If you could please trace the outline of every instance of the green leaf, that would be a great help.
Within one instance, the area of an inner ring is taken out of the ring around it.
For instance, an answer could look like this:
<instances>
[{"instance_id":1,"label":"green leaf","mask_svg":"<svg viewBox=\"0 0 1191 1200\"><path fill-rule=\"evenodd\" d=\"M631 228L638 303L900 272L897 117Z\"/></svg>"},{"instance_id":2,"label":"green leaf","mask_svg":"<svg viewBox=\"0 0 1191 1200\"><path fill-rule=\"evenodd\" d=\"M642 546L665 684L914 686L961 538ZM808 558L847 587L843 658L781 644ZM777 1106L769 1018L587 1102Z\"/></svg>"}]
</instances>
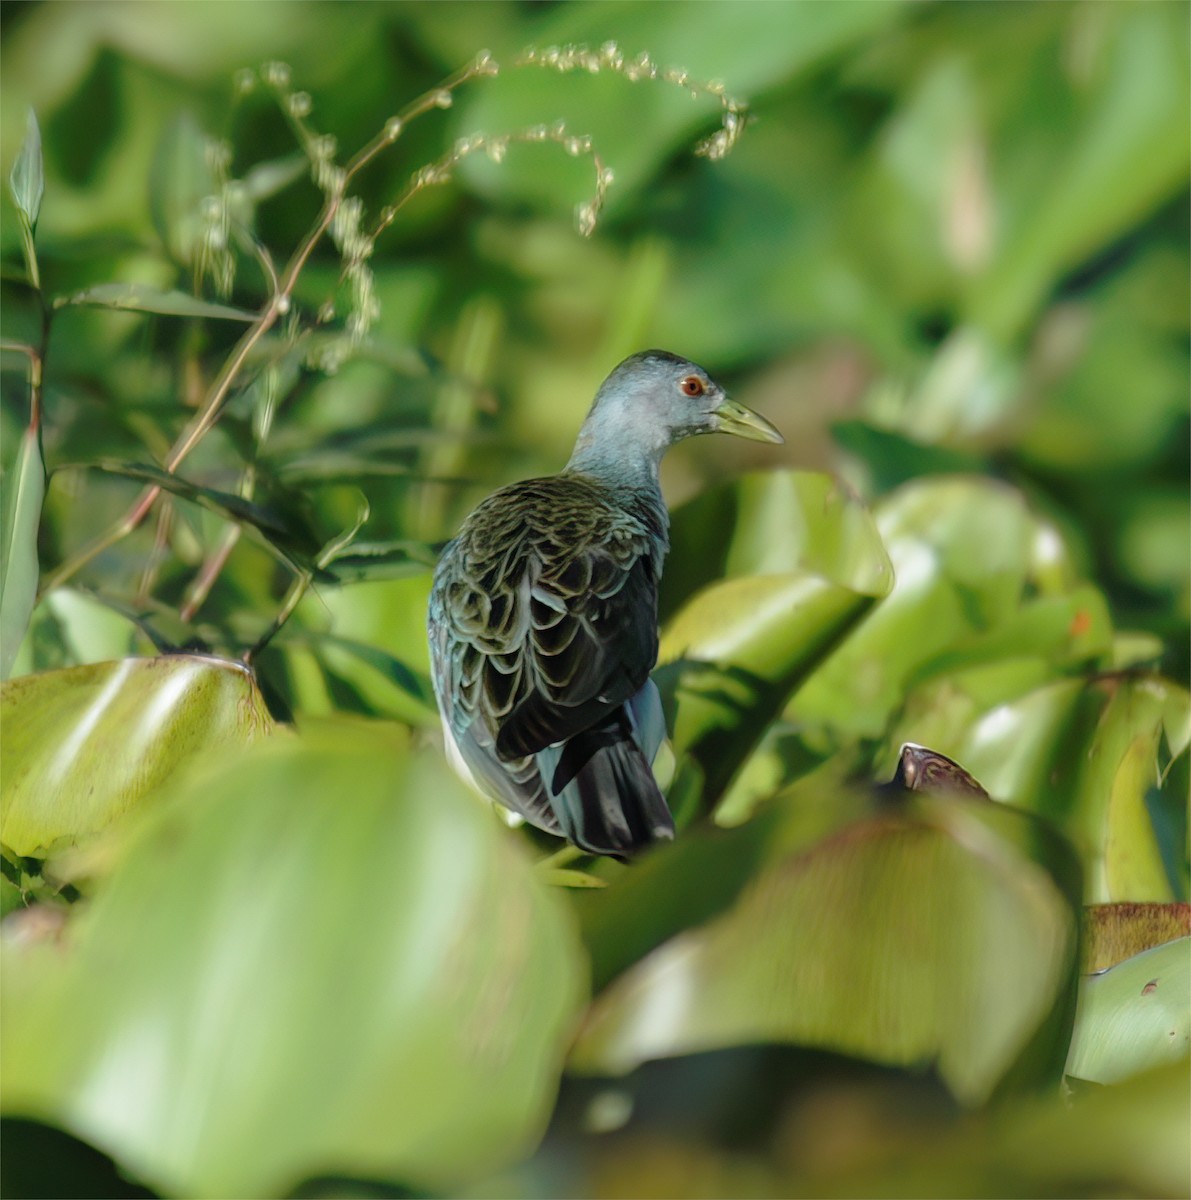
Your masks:
<instances>
[{"instance_id":1,"label":"green leaf","mask_svg":"<svg viewBox=\"0 0 1191 1200\"><path fill-rule=\"evenodd\" d=\"M774 805L737 829L723 830L703 825L689 829L678 840L617 875L608 888L595 895L584 894L573 898L592 963L593 987L597 992L656 947L683 930L707 922L730 907L750 879L774 853L773 848L788 815Z\"/></svg>"},{"instance_id":2,"label":"green leaf","mask_svg":"<svg viewBox=\"0 0 1191 1200\"><path fill-rule=\"evenodd\" d=\"M177 290L162 290L138 283L109 283L92 286L68 296L54 299L54 307L89 305L116 309L141 311L166 315L254 322L258 314L217 303L203 300Z\"/></svg>"},{"instance_id":3,"label":"green leaf","mask_svg":"<svg viewBox=\"0 0 1191 1200\"><path fill-rule=\"evenodd\" d=\"M373 714L398 717L416 724L437 728L438 714L429 676L413 668L399 657L374 645L328 634L313 636L319 659L340 678L354 686L362 698L370 704Z\"/></svg>"},{"instance_id":4,"label":"green leaf","mask_svg":"<svg viewBox=\"0 0 1191 1200\"><path fill-rule=\"evenodd\" d=\"M1160 787L1159 758L1165 740L1170 755L1181 743L1181 716L1187 705L1186 690L1156 676L1136 674L1054 683L978 714L950 744L949 751L982 782L994 798L1009 801L1049 817L1068 833L1084 859L1089 903L1121 901L1167 901L1174 897L1174 885L1165 864L1154 817L1154 806L1185 810L1186 800ZM1173 717L1173 737L1166 729Z\"/></svg>"},{"instance_id":5,"label":"green leaf","mask_svg":"<svg viewBox=\"0 0 1191 1200\"><path fill-rule=\"evenodd\" d=\"M251 166L240 181L246 197L254 204L272 197L309 173L309 161L303 153L296 153L281 158L257 163Z\"/></svg>"},{"instance_id":6,"label":"green leaf","mask_svg":"<svg viewBox=\"0 0 1191 1200\"><path fill-rule=\"evenodd\" d=\"M120 462L102 459L77 465L153 484L172 494L180 496L241 525L258 534L265 544L279 554L286 563L312 569L323 542L311 527L297 496L290 496L295 501L284 509L246 500L238 495L198 484L151 464Z\"/></svg>"},{"instance_id":7,"label":"green leaf","mask_svg":"<svg viewBox=\"0 0 1191 1200\"><path fill-rule=\"evenodd\" d=\"M425 543L404 539L382 542L354 542L333 558L326 566L327 572L343 584L401 578L408 575L424 573L427 567L433 567L438 559L433 548Z\"/></svg>"},{"instance_id":8,"label":"green leaf","mask_svg":"<svg viewBox=\"0 0 1191 1200\"><path fill-rule=\"evenodd\" d=\"M982 283L972 307L976 321L1002 339L1018 336L1058 276L1112 241L1185 185L1189 156L1184 99L1188 91L1187 14L1180 6L1144 5L1118 9L1106 39L1105 65L1080 122L1070 122L1047 172L1045 188L1032 190L1031 198Z\"/></svg>"},{"instance_id":9,"label":"green leaf","mask_svg":"<svg viewBox=\"0 0 1191 1200\"><path fill-rule=\"evenodd\" d=\"M518 844L457 782L437 754L410 755L383 725L267 744L196 778L151 821L106 882L66 954L30 955L5 973L4 1109L40 1114L109 1152L128 1170L169 1193L218 1197L282 1195L304 1176L327 1172L405 1180L421 1195L452 1188L479 1171L494 1170L528 1153L543 1131L556 1093L562 1057L584 992L584 966L562 895L542 885Z\"/></svg>"},{"instance_id":10,"label":"green leaf","mask_svg":"<svg viewBox=\"0 0 1191 1200\"><path fill-rule=\"evenodd\" d=\"M27 113L25 136L9 176L10 189L15 205L31 232L36 227L44 190L44 174L40 130L34 110L30 107Z\"/></svg>"},{"instance_id":11,"label":"green leaf","mask_svg":"<svg viewBox=\"0 0 1191 1200\"><path fill-rule=\"evenodd\" d=\"M729 555L731 578L709 585L690 599L663 631L656 677L665 704L673 709L672 734L677 755L691 755L705 775L705 800L716 799L798 683L828 655L843 635L893 586L892 568L865 507L829 476L785 471L765 478L749 477L740 485L740 517Z\"/></svg>"},{"instance_id":12,"label":"green leaf","mask_svg":"<svg viewBox=\"0 0 1191 1200\"><path fill-rule=\"evenodd\" d=\"M1014 1195L1076 1195L1086 1190L1088 1179L1130 1181L1124 1185L1133 1195L1178 1197L1191 1193L1191 1170L1186 1152L1187 1130L1191 1125L1191 1081L1185 1062L1160 1068L1113 1087L1094 1088L1068 1102L1044 1096L1016 1112L992 1147L990 1176L1006 1163L1014 1163L1030 1183L1001 1194ZM955 1192L964 1187L963 1155L957 1164ZM938 1150L937 1144L928 1148L931 1158ZM955 1194L944 1189L934 1194Z\"/></svg>"},{"instance_id":13,"label":"green leaf","mask_svg":"<svg viewBox=\"0 0 1191 1200\"><path fill-rule=\"evenodd\" d=\"M0 811L0 840L18 855L41 858L97 835L143 803L186 766L220 756L263 735L273 725L251 675L241 665L212 658L174 655L89 665L27 676L6 682L0 692L0 709L5 741L5 783Z\"/></svg>"},{"instance_id":14,"label":"green leaf","mask_svg":"<svg viewBox=\"0 0 1191 1200\"><path fill-rule=\"evenodd\" d=\"M1103 972L1086 977L1082 984L1077 1019L1066 1072L1079 1078L1107 1084L1117 1082L1156 1066L1186 1058L1191 1048L1191 1011L1187 999L1191 991L1191 937L1184 937L1144 951Z\"/></svg>"},{"instance_id":15,"label":"green leaf","mask_svg":"<svg viewBox=\"0 0 1191 1200\"><path fill-rule=\"evenodd\" d=\"M37 541L45 492L46 479L39 434L35 427L28 427L22 436L15 462L6 470L3 482L2 545L0 549L0 680L8 678L27 628L36 600L39 572Z\"/></svg>"},{"instance_id":16,"label":"green leaf","mask_svg":"<svg viewBox=\"0 0 1191 1200\"><path fill-rule=\"evenodd\" d=\"M299 610L304 624L323 630L330 623L329 631L334 638L374 647L404 664L424 680L429 678L429 651L425 628L433 574L423 566L417 573L402 572L399 578L374 580L325 589L316 597L309 597Z\"/></svg>"},{"instance_id":17,"label":"green leaf","mask_svg":"<svg viewBox=\"0 0 1191 1200\"><path fill-rule=\"evenodd\" d=\"M917 796L819 839L802 834L758 871L729 910L708 924L675 937L621 976L595 1001L572 1059L578 1070L622 1073L649 1059L772 1041L817 1046L894 1065L932 1062L953 1094L965 1104L981 1103L1018 1065L1028 1045L1032 1076L1057 1079L1067 1042L1065 1023L1075 963L1076 926L1068 854L1058 842L1037 843L1033 857L1017 849L1040 833L1035 823L986 803ZM839 797L824 794L820 810Z\"/></svg>"},{"instance_id":18,"label":"green leaf","mask_svg":"<svg viewBox=\"0 0 1191 1200\"><path fill-rule=\"evenodd\" d=\"M14 676L152 653L154 645L148 633L145 612L125 600L82 588L58 587L44 594L34 609L28 632L13 669ZM168 634L174 635L169 643L170 651L193 636L193 631L181 622L175 610L149 603L153 617L154 636L163 636L157 622L167 625Z\"/></svg>"},{"instance_id":19,"label":"green leaf","mask_svg":"<svg viewBox=\"0 0 1191 1200\"><path fill-rule=\"evenodd\" d=\"M1075 589L1053 563L1061 554L1061 541L1050 526L1033 515L1018 492L992 480L975 477L940 477L910 484L882 500L875 517L897 575L893 590L802 688L787 712L793 719L825 726L842 739L881 736L911 685L936 673L976 664L1042 655L1057 662L1081 662L1109 648L1110 629L1102 597L1093 588ZM911 730L902 739L928 744L961 762L994 793L998 794L976 767L954 748Z\"/></svg>"},{"instance_id":20,"label":"green leaf","mask_svg":"<svg viewBox=\"0 0 1191 1200\"><path fill-rule=\"evenodd\" d=\"M194 115L183 109L164 125L153 159L149 176L150 211L155 229L173 259L187 265L193 264L203 235L204 222L200 208L202 201L216 192L216 182L208 161L206 138Z\"/></svg>"}]
</instances>

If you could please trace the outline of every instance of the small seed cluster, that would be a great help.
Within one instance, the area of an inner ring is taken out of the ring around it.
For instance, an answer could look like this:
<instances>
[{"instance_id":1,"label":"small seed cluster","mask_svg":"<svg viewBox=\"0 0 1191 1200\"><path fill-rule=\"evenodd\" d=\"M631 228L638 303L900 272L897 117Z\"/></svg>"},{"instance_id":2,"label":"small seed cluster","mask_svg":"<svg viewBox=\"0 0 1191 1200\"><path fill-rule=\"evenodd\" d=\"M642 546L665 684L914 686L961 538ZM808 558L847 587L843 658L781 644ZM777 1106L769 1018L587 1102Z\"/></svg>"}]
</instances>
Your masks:
<instances>
[{"instance_id":1,"label":"small seed cluster","mask_svg":"<svg viewBox=\"0 0 1191 1200\"><path fill-rule=\"evenodd\" d=\"M385 122L378 136L344 166L337 161L337 139L311 128L313 102L308 92L292 89L292 71L284 62L266 62L258 72L240 71L235 78L236 95L245 96L263 84L274 96L309 161L312 180L323 195L331 219L327 231L342 260L341 285L346 285L348 302L343 337L317 338L317 368L333 371L366 336L380 315L370 260L378 237L412 198L428 188L449 183L460 161L481 151L494 163L503 163L511 144L552 143L572 157L589 157L595 174L595 194L575 208L575 224L583 237L593 234L615 176L596 150L591 135L573 132L563 120L506 133L476 132L458 139L445 155L414 170L396 200L382 209L372 227L367 229L363 202L346 192L356 171L402 135L410 120L431 110L451 108L455 89L474 78L499 74L500 68L489 52L482 50L468 66ZM515 63L560 71L613 72L632 82L659 81L684 90L694 98L712 97L722 108L721 127L696 145L695 153L719 160L738 142L747 121L747 106L727 95L723 83L694 81L685 70L660 67L646 52L630 58L612 40L595 49L580 44L527 49ZM224 143L212 143L212 171L219 184L218 193L204 202L199 268L223 296L230 292L236 268L228 234L244 201L242 185L229 177L232 150ZM319 324L330 324L337 314L333 296L318 309Z\"/></svg>"},{"instance_id":2,"label":"small seed cluster","mask_svg":"<svg viewBox=\"0 0 1191 1200\"><path fill-rule=\"evenodd\" d=\"M719 81L699 81L692 79L687 71L675 68L661 68L649 54L644 52L634 57L627 57L615 41L607 41L596 51L584 45L552 46L544 49L528 48L518 60L518 65L534 65L564 73L580 70L593 74L606 70L619 74L631 82L659 81L681 88L694 98L713 97L722 105L721 128L695 145L695 153L716 160L723 158L738 142L747 121L747 105L727 95L725 85Z\"/></svg>"},{"instance_id":3,"label":"small seed cluster","mask_svg":"<svg viewBox=\"0 0 1191 1200\"><path fill-rule=\"evenodd\" d=\"M201 224L194 264L197 284L208 278L220 298L228 298L234 285L236 258L230 245L233 214L242 204L242 186L229 175L233 155L232 148L224 141L208 138L205 145L205 160L216 186L215 192L203 200L199 209Z\"/></svg>"}]
</instances>

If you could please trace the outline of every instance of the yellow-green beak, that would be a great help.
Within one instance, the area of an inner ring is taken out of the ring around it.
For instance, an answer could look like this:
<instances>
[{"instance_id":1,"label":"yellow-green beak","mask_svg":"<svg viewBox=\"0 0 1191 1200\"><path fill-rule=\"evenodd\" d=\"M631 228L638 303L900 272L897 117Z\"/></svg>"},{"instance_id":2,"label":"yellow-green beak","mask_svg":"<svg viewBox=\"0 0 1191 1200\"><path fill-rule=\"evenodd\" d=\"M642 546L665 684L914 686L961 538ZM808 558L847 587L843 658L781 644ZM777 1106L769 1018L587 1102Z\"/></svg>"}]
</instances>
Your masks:
<instances>
[{"instance_id":1,"label":"yellow-green beak","mask_svg":"<svg viewBox=\"0 0 1191 1200\"><path fill-rule=\"evenodd\" d=\"M768 421L755 412L733 400L727 398L714 410L719 420L718 431L752 440L782 444L784 439L777 429Z\"/></svg>"}]
</instances>

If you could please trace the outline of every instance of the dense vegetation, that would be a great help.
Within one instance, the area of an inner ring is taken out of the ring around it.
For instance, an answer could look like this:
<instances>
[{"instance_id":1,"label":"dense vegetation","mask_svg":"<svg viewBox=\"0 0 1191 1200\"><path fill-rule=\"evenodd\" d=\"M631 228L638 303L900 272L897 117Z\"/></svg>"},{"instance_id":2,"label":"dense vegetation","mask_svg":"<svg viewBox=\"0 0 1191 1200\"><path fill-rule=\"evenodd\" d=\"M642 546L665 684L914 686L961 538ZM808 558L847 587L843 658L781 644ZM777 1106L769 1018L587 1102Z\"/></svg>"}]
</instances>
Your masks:
<instances>
[{"instance_id":1,"label":"dense vegetation","mask_svg":"<svg viewBox=\"0 0 1191 1200\"><path fill-rule=\"evenodd\" d=\"M910 5L891 3L521 4L6 5L2 60L3 265L2 850L4 1195L1186 1195L1188 1146L1191 511L1188 501L1188 10L1184 4ZM434 554L465 510L500 482L559 469L599 379L625 354L654 344L693 357L787 435L781 451L707 438L671 453L663 480L675 514L658 671L671 737L658 766L680 829L677 842L630 865L584 857L529 829L509 830L446 769L427 673L424 615Z\"/></svg>"}]
</instances>

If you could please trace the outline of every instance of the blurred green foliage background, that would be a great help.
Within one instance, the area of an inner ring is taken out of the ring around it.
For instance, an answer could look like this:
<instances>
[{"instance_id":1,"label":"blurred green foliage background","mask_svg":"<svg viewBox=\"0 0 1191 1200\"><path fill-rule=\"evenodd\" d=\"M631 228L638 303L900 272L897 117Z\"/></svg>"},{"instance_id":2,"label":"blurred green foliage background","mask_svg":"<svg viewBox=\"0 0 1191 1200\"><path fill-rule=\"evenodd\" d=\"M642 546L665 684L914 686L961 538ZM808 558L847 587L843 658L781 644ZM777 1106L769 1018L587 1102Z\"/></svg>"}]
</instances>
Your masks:
<instances>
[{"instance_id":1,"label":"blurred green foliage background","mask_svg":"<svg viewBox=\"0 0 1191 1200\"><path fill-rule=\"evenodd\" d=\"M14 680L172 647L238 657L297 606L253 664L272 714L319 734L186 791L119 868L101 853L56 875L96 901L85 948L60 979L42 940L10 969L21 1038L7 1112L47 1118L114 1155L120 1168L169 1193L575 1195L1180 1194L1184 1076L1158 1072L1088 1097L1080 1119L1031 1090L1063 1071L1077 973L1068 922L1081 903L1187 899L1185 681L1191 669L1189 8L1180 2L985 4L715 0L705 3L7 3L3 5L0 162L7 177L36 111L46 180L35 236L43 296L58 300L46 340L10 196L0 226L4 342L44 348L42 446L51 481L34 532L44 591L15 660ZM662 602L681 823L718 823L627 876L614 863L591 867L596 887L562 903L416 749L436 733L422 628L429 562L469 507L501 482L559 469L599 381L623 356L652 345L691 356L786 434L780 451L704 438L669 455L662 479L676 519ZM254 314L320 212L313 139L330 134L341 163L483 48L501 65L418 116L353 182L369 226L419 170L467 138L566 122L615 174L594 237L577 233L574 211L596 191L592 161L548 139L466 157L447 181L420 189L380 236L361 276L326 238L298 272L291 308L252 350L216 426L184 462L180 488L125 538L107 539L194 417L248 322L193 305L193 298ZM178 1063L139 1058L145 1093L205 1094L190 1038L232 1037L212 1014L233 1001L251 1011L233 1035L256 1047L274 1012L244 980L221 991L227 922L298 923L311 943L278 948L276 1007L298 1011L259 1069L268 1086L212 1072L232 1117L187 1107L138 1133L104 1117L129 1101L103 1069L107 1045L139 1035L119 988L95 1001L98 1025L58 1044L73 1007L156 894L160 919L123 968L143 996L163 995ZM912 929L957 912L960 1018L910 971L891 991L925 1020L882 1048L858 1030L821 1032L830 985L786 993L757 964L825 954L865 929L861 958L905 934L882 900L937 881ZM926 807L887 823L878 804L831 789L891 774L902 740L924 742L962 761L996 797L1057 822L1074 853L1021 825ZM524 47L613 41L749 103L741 143L719 162L690 152L722 119L719 102L658 80L512 66ZM53 812L22 795L4 819L18 885L36 895L54 854L106 825L115 810ZM73 746L71 696L101 694L111 678L91 673L13 695L11 711ZM725 660L757 683L731 729L687 663L710 658L726 611ZM28 357L5 352L0 436L9 479L29 420ZM398 999L346 1021L318 980L386 995L391 958L438 964ZM710 999L659 1030L645 1019L671 970L654 950L690 964ZM346 1070L339 1117L286 1109L279 1135L253 1106L319 1091L345 1060L376 1058ZM870 821L899 870L848 846L797 858L850 819ZM226 723L191 711L170 765L223 744ZM160 960L179 939L212 954L176 967L196 1001L183 1020ZM505 1016L496 1050L469 1026L468 988ZM988 838L1021 856L1016 877L991 850L980 885L959 850ZM45 770L79 782L115 771L110 758L49 758ZM355 1021L361 1039L333 1040L322 1064L295 1069L294 1049ZM391 809L376 782L396 770L406 797L443 794L442 805ZM971 1022L991 996L1004 1024L971 1052ZM872 883L872 908L834 893L837 873ZM363 827L337 824L336 788L360 797ZM244 778L257 780L256 824L235 825ZM797 619L753 619L787 584ZM555 1104L563 1053L583 1011L584 1031ZM411 1078L412 1097L390 1106L392 1064ZM582 1078L591 1070L634 1071L622 1087ZM18 1125L22 1147L64 1133ZM507 1023L512 1003L535 1020L528 1036ZM598 996L582 1010L590 965Z\"/></svg>"}]
</instances>

